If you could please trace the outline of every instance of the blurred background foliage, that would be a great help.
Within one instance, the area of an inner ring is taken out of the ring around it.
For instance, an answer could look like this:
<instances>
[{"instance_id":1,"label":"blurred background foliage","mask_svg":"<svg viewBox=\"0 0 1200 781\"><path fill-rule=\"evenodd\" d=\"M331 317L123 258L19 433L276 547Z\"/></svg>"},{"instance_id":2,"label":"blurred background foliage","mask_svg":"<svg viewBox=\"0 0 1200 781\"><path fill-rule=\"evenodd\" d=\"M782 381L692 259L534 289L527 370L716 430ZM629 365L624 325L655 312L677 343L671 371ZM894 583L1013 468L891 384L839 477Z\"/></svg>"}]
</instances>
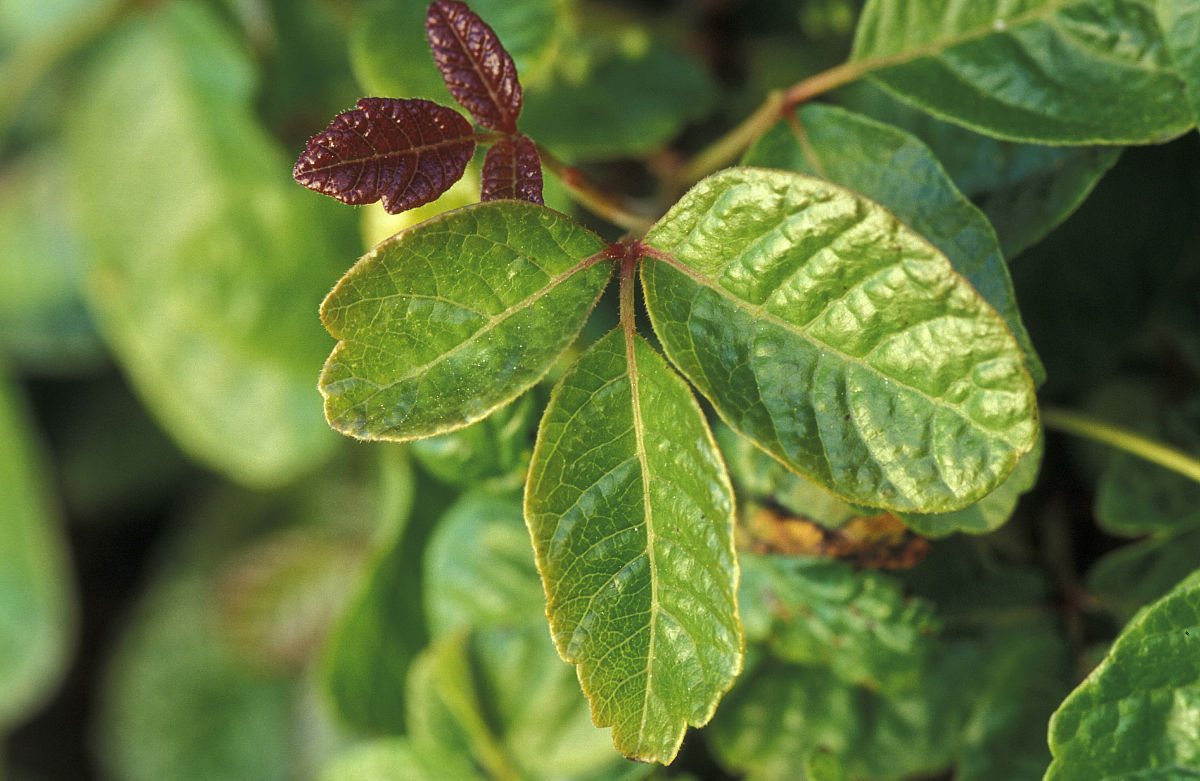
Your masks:
<instances>
[{"instance_id":1,"label":"blurred background foliage","mask_svg":"<svg viewBox=\"0 0 1200 781\"><path fill-rule=\"evenodd\" d=\"M1200 554L1197 486L1151 465L1051 438L1039 482L997 533L935 541L925 562L898 572L866 572L826 557L743 553L742 607L749 641L747 668L706 732L691 736L670 770L631 763L613 752L608 732L593 729L573 672L553 652L519 500L534 430L555 372L532 395L472 428L408 447L350 442L325 426L315 376L333 343L316 318L319 301L365 248L419 217L478 198L472 176L419 216L347 208L293 184L290 166L306 138L363 95L448 99L423 40L424 1L376 0L0 0L0 776L18 779L340 779L737 777L898 778L955 770L960 779L1039 778L1046 764L1045 719L1128 617L1192 570ZM993 223L1012 272L1023 319L1048 371L1044 398L1095 412L1200 454L1200 166L1195 133L1163 147L1128 150L1047 148L997 142L917 113L867 85L852 85L831 99L918 136ZM653 203L671 199L656 185L707 141L757 107L767 91L844 61L860 4L852 0L474 0L515 57L527 94L522 129L602 183ZM744 514L773 507L834 528L860 512L821 496L733 438L722 437ZM546 199L615 240L620 231L576 210L550 179ZM604 301L583 336L584 345L614 323L614 302Z\"/></svg>"}]
</instances>

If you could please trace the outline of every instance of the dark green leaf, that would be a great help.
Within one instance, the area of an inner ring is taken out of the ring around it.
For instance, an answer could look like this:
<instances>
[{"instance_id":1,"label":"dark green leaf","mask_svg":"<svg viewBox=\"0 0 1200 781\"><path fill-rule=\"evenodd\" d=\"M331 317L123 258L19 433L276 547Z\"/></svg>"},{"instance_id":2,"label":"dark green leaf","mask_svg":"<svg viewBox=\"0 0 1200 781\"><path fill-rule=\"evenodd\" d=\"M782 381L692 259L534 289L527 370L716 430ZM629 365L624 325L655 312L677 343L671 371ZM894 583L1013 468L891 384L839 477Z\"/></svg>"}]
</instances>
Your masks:
<instances>
[{"instance_id":1,"label":"dark green leaf","mask_svg":"<svg viewBox=\"0 0 1200 781\"><path fill-rule=\"evenodd\" d=\"M321 312L326 327L339 341L320 376L328 420L338 430L360 438L402 441L435 435L467 426L505 405L536 383L576 336L609 279L612 264L593 257L607 247L600 238L558 212L526 202L500 201L480 204L434 218L376 246L351 269L324 301Z\"/></svg>"},{"instance_id":2,"label":"dark green leaf","mask_svg":"<svg viewBox=\"0 0 1200 781\"><path fill-rule=\"evenodd\" d=\"M1161 142L1186 132L1195 124L1151 8L1136 0L1031 0L1017 4L991 0L960 4L947 0L932 0L914 6L901 0L871 0L860 19L851 58L891 92L936 115L998 137L1021 141L1068 144L1116 144Z\"/></svg>"},{"instance_id":3,"label":"dark green leaf","mask_svg":"<svg viewBox=\"0 0 1200 781\"><path fill-rule=\"evenodd\" d=\"M594 345L557 384L543 418L526 493L526 514L549 603L547 611L556 645L563 659L580 665L578 675L599 726L612 726L614 743L625 755L646 761L668 762L675 756L688 724L699 726L707 722L741 665L742 639L735 598L738 570L732 542L732 496L725 470L703 416L685 383L639 338L613 331Z\"/></svg>"},{"instance_id":4,"label":"dark green leaf","mask_svg":"<svg viewBox=\"0 0 1200 781\"><path fill-rule=\"evenodd\" d=\"M481 421L459 430L412 443L412 452L423 468L444 482L456 486L479 488L498 493L514 490L523 486L532 449L536 421L532 394L526 394L512 404Z\"/></svg>"},{"instance_id":5,"label":"dark green leaf","mask_svg":"<svg viewBox=\"0 0 1200 781\"><path fill-rule=\"evenodd\" d=\"M81 214L81 228L95 255L88 298L104 335L147 406L185 451L232 477L252 484L279 484L320 463L339 442L321 419L319 400L312 391L313 370L329 347L312 310L356 245L350 214L338 215L288 180L288 161L252 115L253 83L250 59L205 5L179 1L133 17L108 44L81 84L79 108L71 114L68 136L73 174L70 193Z\"/></svg>"},{"instance_id":6,"label":"dark green leaf","mask_svg":"<svg viewBox=\"0 0 1200 781\"><path fill-rule=\"evenodd\" d=\"M840 680L877 691L907 690L920 680L940 625L934 618L931 602L906 599L895 579L876 573L855 573L848 564L828 560L775 556L757 556L742 552L740 561L744 574L739 598L748 640L764 643L775 657L785 661L825 668Z\"/></svg>"},{"instance_id":7,"label":"dark green leaf","mask_svg":"<svg viewBox=\"0 0 1200 781\"><path fill-rule=\"evenodd\" d=\"M1000 140L936 118L914 108L868 82L858 82L838 92L838 99L854 109L909 131L930 147L957 187L981 209L994 228L1005 257L1010 259L1037 242L1069 216L1082 202L1122 152L1119 146L1070 147L1034 145Z\"/></svg>"},{"instance_id":8,"label":"dark green leaf","mask_svg":"<svg viewBox=\"0 0 1200 781\"><path fill-rule=\"evenodd\" d=\"M671 259L643 262L642 276L649 315L670 359L710 399L726 422L799 472L853 502L900 510L940 513L967 506L996 487L1035 443L1038 427L1032 381L1024 368L1024 355L1002 320L952 268L944 256L878 205L841 188L805 175L758 169L730 169L698 183L647 235L646 244Z\"/></svg>"},{"instance_id":9,"label":"dark green leaf","mask_svg":"<svg viewBox=\"0 0 1200 781\"><path fill-rule=\"evenodd\" d=\"M1101 604L1125 621L1143 606L1163 596L1176 584L1193 571L1200 560L1200 529L1192 528L1177 534L1154 537L1124 546L1108 553L1095 562L1087 573L1088 587L1098 594Z\"/></svg>"},{"instance_id":10,"label":"dark green leaf","mask_svg":"<svg viewBox=\"0 0 1200 781\"><path fill-rule=\"evenodd\" d=\"M1162 778L1182 778L1200 774L1200 674L1196 661L1200 648L1200 572L1193 573L1160 600L1140 611L1119 635L1104 660L1064 701L1050 722L1049 741L1054 760L1046 774L1046 781L1060 781L1129 778L1153 770Z\"/></svg>"},{"instance_id":11,"label":"dark green leaf","mask_svg":"<svg viewBox=\"0 0 1200 781\"><path fill-rule=\"evenodd\" d=\"M900 130L834 107L810 104L799 113L804 142L787 122L778 123L745 153L743 164L792 170L824 177L879 203L944 253L956 271L1001 315L1027 355L1027 366L1037 385L1044 381L1046 375L1021 321L1008 272L994 232L984 215L959 192L930 150L916 138Z\"/></svg>"},{"instance_id":12,"label":"dark green leaf","mask_svg":"<svg viewBox=\"0 0 1200 781\"><path fill-rule=\"evenodd\" d=\"M0 366L0 495L4 498L0 513L0 734L29 715L59 683L69 659L74 623L72 580L67 559L66 542L60 529L29 422L5 371Z\"/></svg>"},{"instance_id":13,"label":"dark green leaf","mask_svg":"<svg viewBox=\"0 0 1200 781\"><path fill-rule=\"evenodd\" d=\"M627 781L645 776L652 768L623 758L613 750L606 734L595 728L570 666L559 661L540 621L521 626L453 633L441 638L416 660L409 683L411 738L414 748L471 758L483 777L557 781Z\"/></svg>"},{"instance_id":14,"label":"dark green leaf","mask_svg":"<svg viewBox=\"0 0 1200 781\"><path fill-rule=\"evenodd\" d=\"M1157 0L1156 8L1158 21L1162 29L1163 37L1178 74L1185 83L1186 94L1193 113L1193 119L1200 118L1200 45L1200 7L1191 0Z\"/></svg>"},{"instance_id":15,"label":"dark green leaf","mask_svg":"<svg viewBox=\"0 0 1200 781\"><path fill-rule=\"evenodd\" d=\"M538 577L520 502L477 493L467 493L439 521L425 553L425 587L426 613L432 636L437 637L464 626L484 627L500 625L525 624L545 613L545 596Z\"/></svg>"}]
</instances>

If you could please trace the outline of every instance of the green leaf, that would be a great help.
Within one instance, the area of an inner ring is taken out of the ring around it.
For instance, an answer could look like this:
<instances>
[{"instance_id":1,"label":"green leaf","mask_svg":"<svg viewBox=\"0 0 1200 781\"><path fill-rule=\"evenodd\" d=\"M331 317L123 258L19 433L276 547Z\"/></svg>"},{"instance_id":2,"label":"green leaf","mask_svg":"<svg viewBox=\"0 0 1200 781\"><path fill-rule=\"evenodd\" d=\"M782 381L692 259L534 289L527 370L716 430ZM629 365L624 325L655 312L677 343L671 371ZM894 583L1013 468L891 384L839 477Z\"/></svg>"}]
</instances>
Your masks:
<instances>
[{"instance_id":1,"label":"green leaf","mask_svg":"<svg viewBox=\"0 0 1200 781\"><path fill-rule=\"evenodd\" d=\"M687 725L705 724L741 666L742 639L735 598L738 570L732 541L733 503L727 476L704 417L686 385L646 343L615 330L595 344L558 382L543 418L526 491L525 512L545 587L552 634L562 658L579 665L578 675L598 726L613 726L613 742L625 755L645 761L668 762L675 756Z\"/></svg>"},{"instance_id":2,"label":"green leaf","mask_svg":"<svg viewBox=\"0 0 1200 781\"><path fill-rule=\"evenodd\" d=\"M318 781L420 781L441 781L448 778L464 781L476 781L480 779L467 759L459 754L446 751L436 751L425 745L415 746L406 738L381 738L354 745L337 755L322 770Z\"/></svg>"},{"instance_id":3,"label":"green leaf","mask_svg":"<svg viewBox=\"0 0 1200 781\"><path fill-rule=\"evenodd\" d=\"M877 202L944 253L954 267L1002 317L1027 355L1027 366L1037 385L1045 380L1044 370L1020 318L1010 278L994 232L984 215L959 192L930 150L916 138L901 130L834 107L811 105L801 109L798 118L802 124L805 144L787 122L779 122L749 149L741 161L746 165L793 170L825 178Z\"/></svg>"},{"instance_id":4,"label":"green leaf","mask_svg":"<svg viewBox=\"0 0 1200 781\"><path fill-rule=\"evenodd\" d=\"M69 178L62 159L64 151L56 145L47 147L7 165L0 176L0 356L26 370L57 372L91 368L101 361L102 347L83 302L84 251L77 231L59 206Z\"/></svg>"},{"instance_id":5,"label":"green leaf","mask_svg":"<svg viewBox=\"0 0 1200 781\"><path fill-rule=\"evenodd\" d=\"M1200 118L1200 47L1196 46L1200 38L1200 7L1190 0L1157 0L1155 8L1166 46L1177 71L1185 84L1185 90L1193 115L1193 119Z\"/></svg>"},{"instance_id":6,"label":"green leaf","mask_svg":"<svg viewBox=\"0 0 1200 781\"><path fill-rule=\"evenodd\" d=\"M50 498L49 487L23 406L18 402L16 389L0 366L0 496L4 496L0 519L0 735L29 715L52 692L62 678L69 660L75 620L71 577L64 538Z\"/></svg>"},{"instance_id":7,"label":"green leaf","mask_svg":"<svg viewBox=\"0 0 1200 781\"><path fill-rule=\"evenodd\" d=\"M944 537L955 532L964 532L974 534L986 534L1005 524L1012 515L1021 496L1032 488L1037 481L1042 461L1044 438L1039 437L1032 451L1021 456L1010 475L994 490L975 503L962 509L945 513L924 514L902 513L901 518L907 526L922 536L933 538Z\"/></svg>"},{"instance_id":8,"label":"green leaf","mask_svg":"<svg viewBox=\"0 0 1200 781\"><path fill-rule=\"evenodd\" d=\"M1162 779L1200 776L1200 669L1196 664L1200 634L1200 572L1194 572L1163 598L1140 611L1122 631L1100 665L1065 700L1050 720L1049 741L1054 760L1045 776L1046 781L1086 780L1125 778L1155 770Z\"/></svg>"},{"instance_id":9,"label":"green leaf","mask_svg":"<svg viewBox=\"0 0 1200 781\"><path fill-rule=\"evenodd\" d=\"M952 268L943 255L876 204L832 184L800 174L754 169L729 169L698 183L646 236L646 245L667 257L643 263L642 278L650 318L669 358L712 402L726 422L798 472L849 501L896 510L942 513L969 505L996 487L1035 443L1038 427L1032 381L1024 368L1024 354L1002 320Z\"/></svg>"},{"instance_id":10,"label":"green leaf","mask_svg":"<svg viewBox=\"0 0 1200 781\"><path fill-rule=\"evenodd\" d=\"M526 394L516 402L481 421L459 430L412 443L412 453L424 469L447 484L499 493L510 492L523 486L533 445L535 425L533 394Z\"/></svg>"},{"instance_id":11,"label":"green leaf","mask_svg":"<svg viewBox=\"0 0 1200 781\"><path fill-rule=\"evenodd\" d=\"M422 564L428 540L447 501L430 483L420 483L413 504L415 511L400 528L395 528L378 549L358 592L326 642L320 674L332 705L343 721L369 734L400 734L406 729L406 683L412 661L430 639L423 609Z\"/></svg>"},{"instance_id":12,"label":"green leaf","mask_svg":"<svg viewBox=\"0 0 1200 781\"><path fill-rule=\"evenodd\" d=\"M652 768L625 759L613 751L606 734L595 728L570 666L558 659L541 622L526 622L523 626L452 633L437 641L416 660L409 683L411 738L414 748L467 757L474 762L480 775L489 778L558 781L625 781L645 776Z\"/></svg>"},{"instance_id":13,"label":"green leaf","mask_svg":"<svg viewBox=\"0 0 1200 781\"><path fill-rule=\"evenodd\" d=\"M322 462L339 442L321 419L319 400L312 390L313 370L329 346L312 310L354 249L353 215L292 184L287 159L253 116L254 87L249 56L205 5L179 1L133 16L107 44L81 83L78 108L69 115L67 132L73 177L69 191L80 214L82 233L95 257L89 278L89 302L107 341L144 402L186 452L231 477L255 485L281 484Z\"/></svg>"},{"instance_id":14,"label":"green leaf","mask_svg":"<svg viewBox=\"0 0 1200 781\"><path fill-rule=\"evenodd\" d=\"M919 681L940 626L928 601L907 599L896 580L877 573L855 573L848 564L827 560L777 556L760 556L744 553L740 557L743 575L739 601L748 640L764 643L779 660L826 668L839 680L884 692L908 689Z\"/></svg>"},{"instance_id":15,"label":"green leaf","mask_svg":"<svg viewBox=\"0 0 1200 781\"><path fill-rule=\"evenodd\" d=\"M496 497L476 492L464 495L439 521L425 553L424 586L427 619L433 636L439 637L464 626L481 627L522 623L545 613L545 598L534 562L521 504L518 500Z\"/></svg>"},{"instance_id":16,"label":"green leaf","mask_svg":"<svg viewBox=\"0 0 1200 781\"><path fill-rule=\"evenodd\" d=\"M838 91L837 98L847 106L912 133L930 147L960 191L982 210L998 236L1002 252L1010 261L1066 219L1083 201L1121 154L1122 148L1107 146L1072 147L1036 145L1000 140L936 118L901 101L868 81L860 81Z\"/></svg>"},{"instance_id":17,"label":"green leaf","mask_svg":"<svg viewBox=\"0 0 1200 781\"><path fill-rule=\"evenodd\" d=\"M1196 122L1183 98L1179 78L1167 53L1152 8L1138 0L1025 0L1017 4L991 0L962 4L947 0L931 0L915 6L902 0L870 0L860 18L851 59L894 94L938 116L991 135L1012 140L1064 144L1118 144L1162 142L1188 131Z\"/></svg>"},{"instance_id":18,"label":"green leaf","mask_svg":"<svg viewBox=\"0 0 1200 781\"><path fill-rule=\"evenodd\" d=\"M320 376L328 420L337 430L361 438L401 441L431 436L464 427L504 406L537 382L575 338L611 276L611 264L597 257L607 246L600 238L563 215L532 203L498 201L477 205L431 219L376 246L347 273L322 304L321 314L326 327L339 341Z\"/></svg>"},{"instance_id":19,"label":"green leaf","mask_svg":"<svg viewBox=\"0 0 1200 781\"><path fill-rule=\"evenodd\" d=\"M1200 557L1200 528L1192 528L1177 534L1155 536L1111 551L1095 562L1087 572L1087 582L1089 589L1096 593L1103 605L1123 620L1127 620L1141 607L1165 595L1171 588L1195 569Z\"/></svg>"}]
</instances>

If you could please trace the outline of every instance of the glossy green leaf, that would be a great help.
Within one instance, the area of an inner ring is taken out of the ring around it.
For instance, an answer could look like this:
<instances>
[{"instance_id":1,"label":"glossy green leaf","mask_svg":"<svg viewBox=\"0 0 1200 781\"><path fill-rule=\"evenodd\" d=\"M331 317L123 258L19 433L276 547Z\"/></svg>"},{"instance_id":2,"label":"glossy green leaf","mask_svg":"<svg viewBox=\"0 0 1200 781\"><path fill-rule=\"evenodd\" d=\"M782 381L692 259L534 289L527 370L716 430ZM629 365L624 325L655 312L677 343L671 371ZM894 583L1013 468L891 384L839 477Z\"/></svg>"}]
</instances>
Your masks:
<instances>
[{"instance_id":1,"label":"glossy green leaf","mask_svg":"<svg viewBox=\"0 0 1200 781\"><path fill-rule=\"evenodd\" d=\"M1200 118L1200 47L1196 46L1200 39L1200 7L1190 0L1158 0L1155 7L1165 43L1179 75L1185 83L1185 90L1195 119Z\"/></svg>"},{"instance_id":2,"label":"glossy green leaf","mask_svg":"<svg viewBox=\"0 0 1200 781\"><path fill-rule=\"evenodd\" d=\"M443 482L466 488L479 488L498 493L513 491L523 486L532 450L536 421L532 394L526 394L512 404L481 421L459 430L413 443L411 447L414 456L424 469Z\"/></svg>"},{"instance_id":3,"label":"glossy green leaf","mask_svg":"<svg viewBox=\"0 0 1200 781\"><path fill-rule=\"evenodd\" d=\"M875 201L944 253L954 267L1002 317L1027 355L1027 366L1037 385L1044 381L1046 375L1021 320L1008 271L994 231L983 214L959 192L931 151L916 138L901 130L834 107L811 105L802 108L797 119L802 123L805 145L787 122L779 122L749 149L741 161L746 165L793 170L826 178Z\"/></svg>"},{"instance_id":4,"label":"glossy green leaf","mask_svg":"<svg viewBox=\"0 0 1200 781\"><path fill-rule=\"evenodd\" d=\"M1046 781L1064 781L1126 778L1153 770L1162 778L1180 778L1200 772L1200 668L1196 663L1200 638L1200 572L1193 573L1161 599L1139 612L1119 635L1103 661L1064 701L1050 721L1049 740L1054 760L1046 774Z\"/></svg>"},{"instance_id":5,"label":"glossy green leaf","mask_svg":"<svg viewBox=\"0 0 1200 781\"><path fill-rule=\"evenodd\" d=\"M685 384L643 340L614 331L595 344L557 383L542 421L526 493L525 512L545 587L552 634L562 658L579 665L578 677L591 703L596 725L613 727L613 742L625 755L646 761L668 762L675 756L687 725L704 725L741 666L742 639L735 598L738 571L732 537L732 495L725 469L701 411Z\"/></svg>"},{"instance_id":6,"label":"glossy green leaf","mask_svg":"<svg viewBox=\"0 0 1200 781\"><path fill-rule=\"evenodd\" d=\"M257 485L282 483L321 462L339 442L321 418L319 399L313 393L313 368L328 351L328 341L312 314L315 306L354 250L353 215L302 191L290 181L288 160L252 115L254 87L249 56L206 6L187 1L162 5L134 17L109 41L80 84L81 100L67 122L72 179L68 191L80 214L83 234L95 256L88 284L89 302L114 353L145 403L185 451L235 479Z\"/></svg>"},{"instance_id":7,"label":"glossy green leaf","mask_svg":"<svg viewBox=\"0 0 1200 781\"><path fill-rule=\"evenodd\" d=\"M556 781L623 781L644 777L652 768L626 759L613 750L607 734L595 728L571 667L559 660L540 620L520 626L448 634L424 652L414 665L409 687L411 739L417 749L469 757L482 777Z\"/></svg>"},{"instance_id":8,"label":"glossy green leaf","mask_svg":"<svg viewBox=\"0 0 1200 781\"><path fill-rule=\"evenodd\" d=\"M1037 481L1042 461L1044 441L1040 436L1032 450L1021 456L1010 475L994 490L975 503L962 509L945 513L922 514L902 513L901 518L909 528L925 537L935 538L944 537L955 532L983 534L993 531L1007 522L1013 513L1021 496L1032 488Z\"/></svg>"},{"instance_id":9,"label":"glossy green leaf","mask_svg":"<svg viewBox=\"0 0 1200 781\"><path fill-rule=\"evenodd\" d=\"M437 637L464 626L480 627L526 623L532 618L539 618L545 613L545 598L535 565L520 501L475 492L464 495L439 521L425 553L424 586L427 619L433 636Z\"/></svg>"},{"instance_id":10,"label":"glossy green leaf","mask_svg":"<svg viewBox=\"0 0 1200 781\"><path fill-rule=\"evenodd\" d=\"M940 626L934 616L931 602L907 599L895 579L876 573L859 573L843 562L798 557L758 556L743 552L739 559L744 573L739 599L748 640L765 644L776 658L800 664L824 667L838 679L878 691L906 690L919 680Z\"/></svg>"},{"instance_id":11,"label":"glossy green leaf","mask_svg":"<svg viewBox=\"0 0 1200 781\"><path fill-rule=\"evenodd\" d=\"M575 338L608 281L612 264L593 257L607 248L600 238L563 215L532 203L496 201L441 215L376 246L347 273L322 304L321 316L330 333L340 340L327 361L320 380L328 420L337 430L361 438L400 441L436 435L467 426L508 403L537 382Z\"/></svg>"},{"instance_id":12,"label":"glossy green leaf","mask_svg":"<svg viewBox=\"0 0 1200 781\"><path fill-rule=\"evenodd\" d=\"M643 262L642 277L650 318L670 360L711 400L725 421L795 470L850 501L896 510L943 512L969 505L996 487L1034 444L1038 429L1035 398L1022 351L1004 323L938 251L878 205L840 187L801 174L745 168L721 172L696 185L647 235L646 244L671 258Z\"/></svg>"},{"instance_id":13,"label":"glossy green leaf","mask_svg":"<svg viewBox=\"0 0 1200 781\"><path fill-rule=\"evenodd\" d=\"M15 388L0 367L0 496L4 496L0 517L0 735L25 718L50 695L64 673L69 659L75 620L71 576L67 559L66 544L51 498L31 429Z\"/></svg>"},{"instance_id":14,"label":"glossy green leaf","mask_svg":"<svg viewBox=\"0 0 1200 781\"><path fill-rule=\"evenodd\" d=\"M1022 0L1016 3L987 0L962 5L948 0L933 0L914 6L901 0L870 0L860 19L851 58L891 92L938 116L991 135L1018 141L1067 144L1116 144L1161 142L1182 134L1196 124L1181 92L1180 80L1165 49L1152 7L1138 0Z\"/></svg>"}]
</instances>

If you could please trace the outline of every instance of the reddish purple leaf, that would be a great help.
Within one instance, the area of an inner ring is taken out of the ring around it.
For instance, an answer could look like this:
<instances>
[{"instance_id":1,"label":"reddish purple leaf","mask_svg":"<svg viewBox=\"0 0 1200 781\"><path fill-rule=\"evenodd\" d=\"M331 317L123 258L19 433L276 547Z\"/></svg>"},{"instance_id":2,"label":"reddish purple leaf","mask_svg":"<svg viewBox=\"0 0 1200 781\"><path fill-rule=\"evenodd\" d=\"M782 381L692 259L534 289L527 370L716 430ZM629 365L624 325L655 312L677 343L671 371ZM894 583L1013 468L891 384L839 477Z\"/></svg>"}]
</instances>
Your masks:
<instances>
[{"instance_id":1,"label":"reddish purple leaf","mask_svg":"<svg viewBox=\"0 0 1200 781\"><path fill-rule=\"evenodd\" d=\"M516 121L521 109L522 93L515 64L492 29L464 3L453 0L439 0L430 6L426 21L426 30L435 61L452 95L482 125L490 129L510 133L517 133Z\"/></svg>"},{"instance_id":2,"label":"reddish purple leaf","mask_svg":"<svg viewBox=\"0 0 1200 781\"><path fill-rule=\"evenodd\" d=\"M461 178L475 148L474 129L464 117L453 109L420 99L362 98L356 108L338 115L327 129L311 138L294 167L294 178L300 184L349 204L366 204L382 199L384 208L393 215L433 201Z\"/></svg>"},{"instance_id":3,"label":"reddish purple leaf","mask_svg":"<svg viewBox=\"0 0 1200 781\"><path fill-rule=\"evenodd\" d=\"M486 155L482 171L482 201L505 199L523 200L543 204L542 189L543 180L540 159L535 144L528 138L522 135L503 139L491 147Z\"/></svg>"}]
</instances>

